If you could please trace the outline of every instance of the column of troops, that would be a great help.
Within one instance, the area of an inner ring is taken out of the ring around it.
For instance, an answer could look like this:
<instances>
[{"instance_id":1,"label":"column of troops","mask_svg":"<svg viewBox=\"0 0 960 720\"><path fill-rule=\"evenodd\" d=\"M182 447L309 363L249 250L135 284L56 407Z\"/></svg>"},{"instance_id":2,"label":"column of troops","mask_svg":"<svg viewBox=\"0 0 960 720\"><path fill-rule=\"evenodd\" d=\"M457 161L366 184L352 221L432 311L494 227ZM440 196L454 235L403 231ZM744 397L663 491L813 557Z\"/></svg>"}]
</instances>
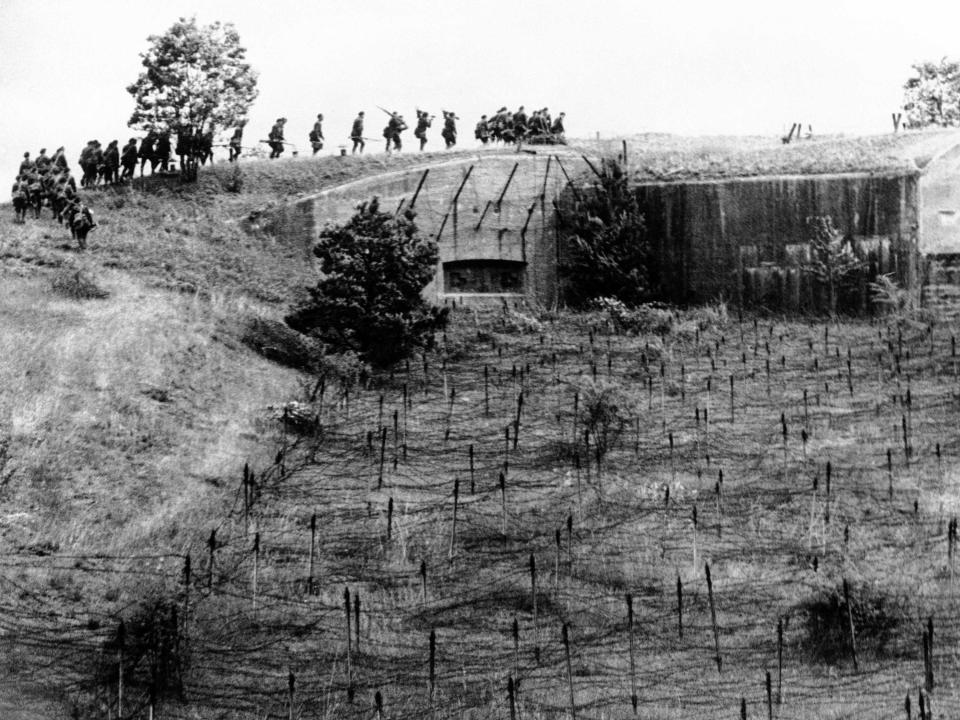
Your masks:
<instances>
[{"instance_id":1,"label":"column of troops","mask_svg":"<svg viewBox=\"0 0 960 720\"><path fill-rule=\"evenodd\" d=\"M556 119L551 118L548 107L534 111L528 116L522 105L515 113L503 107L490 117L483 115L475 127L474 136L483 144L494 143L565 144L564 112L560 113ZM385 153L402 150L402 133L410 128L401 113L380 108L389 117L381 135L385 140ZM290 143L285 141L284 132L287 119L281 116L273 125L265 142L271 147L270 159L279 158ZM352 153L363 152L369 137L365 136L366 112L360 111L352 123L349 138L352 142ZM441 135L447 150L457 145L457 122L461 119L452 111L442 110L443 124ZM419 149L423 151L428 141L427 132L437 117L417 107L414 136L419 142ZM308 136L314 155L322 149L325 140L322 125L324 116L320 113ZM243 128L239 127L229 142L231 163L240 155Z\"/></svg>"},{"instance_id":2,"label":"column of troops","mask_svg":"<svg viewBox=\"0 0 960 720\"><path fill-rule=\"evenodd\" d=\"M31 158L30 153L25 152L12 188L11 197L17 223L25 222L28 212L32 212L34 218L39 220L43 206L49 206L56 220L70 229L72 237L77 240L81 249L85 248L88 233L96 227L92 212L78 195L76 181L69 168L64 152L64 147L59 147L53 156L48 156L44 147L35 158Z\"/></svg>"}]
</instances>

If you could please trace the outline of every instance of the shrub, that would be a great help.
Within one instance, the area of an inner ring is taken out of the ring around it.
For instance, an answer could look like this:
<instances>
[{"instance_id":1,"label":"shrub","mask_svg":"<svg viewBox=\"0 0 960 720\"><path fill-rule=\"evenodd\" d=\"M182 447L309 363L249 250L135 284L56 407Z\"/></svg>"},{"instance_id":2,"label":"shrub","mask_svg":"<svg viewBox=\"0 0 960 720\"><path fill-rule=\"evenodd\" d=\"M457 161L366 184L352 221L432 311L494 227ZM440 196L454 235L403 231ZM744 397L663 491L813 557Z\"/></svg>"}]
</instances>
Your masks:
<instances>
[{"instance_id":1,"label":"shrub","mask_svg":"<svg viewBox=\"0 0 960 720\"><path fill-rule=\"evenodd\" d=\"M611 447L615 445L636 414L636 403L622 388L619 384L602 380L587 380L578 389L580 397L579 420L582 427L589 432L598 459L602 460Z\"/></svg>"},{"instance_id":2,"label":"shrub","mask_svg":"<svg viewBox=\"0 0 960 720\"><path fill-rule=\"evenodd\" d=\"M293 330L280 321L255 316L246 322L242 331L241 340L244 344L267 359L285 366L310 372L318 370L323 353L323 347L316 341Z\"/></svg>"},{"instance_id":3,"label":"shrub","mask_svg":"<svg viewBox=\"0 0 960 720\"><path fill-rule=\"evenodd\" d=\"M676 320L675 313L666 306L658 303L644 303L632 308L616 298L602 297L597 300L596 304L621 331L642 334L653 334L663 336L670 334L674 329Z\"/></svg>"},{"instance_id":4,"label":"shrub","mask_svg":"<svg viewBox=\"0 0 960 720\"><path fill-rule=\"evenodd\" d=\"M881 656L888 654L890 645L897 635L898 629L912 614L905 598L897 596L889 589L873 584L859 583L850 585L850 608L853 618L858 652ZM851 658L850 629L848 609L841 584L822 590L796 609L802 617L805 629L802 644L813 660L820 662L834 663Z\"/></svg>"},{"instance_id":5,"label":"shrub","mask_svg":"<svg viewBox=\"0 0 960 720\"><path fill-rule=\"evenodd\" d=\"M408 211L401 217L379 211L378 199L360 205L356 214L345 225L325 228L313 252L320 259L323 278L309 293L309 298L285 318L288 325L299 332L312 335L336 352L353 351L370 364L381 367L388 366L407 356L417 347L431 346L434 332L446 325L447 310L430 307L422 298L421 292L433 278L439 255L436 243L421 237L414 222L414 213Z\"/></svg>"},{"instance_id":6,"label":"shrub","mask_svg":"<svg viewBox=\"0 0 960 720\"><path fill-rule=\"evenodd\" d=\"M652 255L646 227L637 197L630 187L627 175L616 161L604 160L597 174L597 184L578 199L563 231L566 238L567 256L559 269L567 281L566 298L572 306L582 308L598 297L611 297L633 306L652 298Z\"/></svg>"},{"instance_id":7,"label":"shrub","mask_svg":"<svg viewBox=\"0 0 960 720\"><path fill-rule=\"evenodd\" d=\"M87 271L76 268L65 268L57 273L52 280L52 290L59 295L75 300L98 299L109 298L110 292L100 287Z\"/></svg>"},{"instance_id":8,"label":"shrub","mask_svg":"<svg viewBox=\"0 0 960 720\"><path fill-rule=\"evenodd\" d=\"M811 261L802 266L826 289L830 316L835 317L837 313L838 299L842 284L845 279L861 271L865 267L865 263L856 253L853 245L834 224L831 216L813 216L806 219L810 233Z\"/></svg>"}]
</instances>

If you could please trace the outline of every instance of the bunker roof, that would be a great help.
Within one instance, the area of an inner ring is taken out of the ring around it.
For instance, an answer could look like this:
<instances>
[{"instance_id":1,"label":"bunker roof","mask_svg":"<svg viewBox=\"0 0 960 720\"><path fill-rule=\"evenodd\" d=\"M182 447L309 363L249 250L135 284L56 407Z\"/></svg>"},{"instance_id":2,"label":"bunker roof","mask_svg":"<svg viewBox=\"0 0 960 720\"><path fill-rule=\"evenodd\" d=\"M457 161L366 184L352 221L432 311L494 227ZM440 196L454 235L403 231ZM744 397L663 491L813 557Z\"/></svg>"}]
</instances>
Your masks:
<instances>
[{"instance_id":1,"label":"bunker roof","mask_svg":"<svg viewBox=\"0 0 960 720\"><path fill-rule=\"evenodd\" d=\"M939 129L866 136L846 136L842 135L803 137L786 144L778 137L738 136L689 137L665 134L644 134L627 138L629 170L635 182L674 182L786 175L813 175L853 173L904 174L917 173L951 149L960 146L960 131ZM582 144L583 149L613 157L621 152L621 140Z\"/></svg>"}]
</instances>

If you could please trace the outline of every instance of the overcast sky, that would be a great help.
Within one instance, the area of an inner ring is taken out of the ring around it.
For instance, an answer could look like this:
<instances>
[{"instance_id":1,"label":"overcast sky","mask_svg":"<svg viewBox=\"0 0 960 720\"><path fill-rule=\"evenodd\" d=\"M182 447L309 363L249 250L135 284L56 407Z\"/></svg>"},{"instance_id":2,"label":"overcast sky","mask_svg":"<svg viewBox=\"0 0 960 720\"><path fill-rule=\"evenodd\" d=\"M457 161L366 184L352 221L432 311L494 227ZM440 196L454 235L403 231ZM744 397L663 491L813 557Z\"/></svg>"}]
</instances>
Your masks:
<instances>
[{"instance_id":1,"label":"overcast sky","mask_svg":"<svg viewBox=\"0 0 960 720\"><path fill-rule=\"evenodd\" d=\"M439 115L442 108L455 110L461 118L461 145L473 146L472 126L481 113L522 105L566 111L569 136L615 135L651 131L685 134L781 134L796 120L812 124L816 133L876 133L890 131L890 113L898 108L911 62L960 55L960 2L811 0L796 2L769 0L589 0L581 3L564 0L272 0L0 0L0 177L12 180L23 152L65 145L72 165L87 139L124 141L137 134L126 127L133 101L125 89L138 75L147 35L164 33L180 16L196 15L201 24L219 20L234 23L259 78L260 95L251 112L246 140L265 138L275 117L287 116L287 138L307 150L307 135L317 111L325 114L326 153L345 141L355 112L366 109L369 135L378 137L385 118L376 105L400 111L410 120L417 105ZM434 128L429 148L440 146L439 127Z\"/></svg>"}]
</instances>

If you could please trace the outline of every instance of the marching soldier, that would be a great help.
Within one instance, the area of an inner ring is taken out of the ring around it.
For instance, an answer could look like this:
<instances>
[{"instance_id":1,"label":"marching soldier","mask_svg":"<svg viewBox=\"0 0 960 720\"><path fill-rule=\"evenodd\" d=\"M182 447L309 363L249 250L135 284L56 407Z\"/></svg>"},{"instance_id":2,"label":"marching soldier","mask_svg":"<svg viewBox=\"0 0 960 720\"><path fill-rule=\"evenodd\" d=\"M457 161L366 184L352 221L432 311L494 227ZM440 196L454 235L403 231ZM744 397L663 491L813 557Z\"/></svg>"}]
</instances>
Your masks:
<instances>
[{"instance_id":1,"label":"marching soldier","mask_svg":"<svg viewBox=\"0 0 960 720\"><path fill-rule=\"evenodd\" d=\"M129 179L133 179L138 157L137 141L136 138L131 138L124 147L121 154L120 161L123 168L121 176L121 180Z\"/></svg>"},{"instance_id":2,"label":"marching soldier","mask_svg":"<svg viewBox=\"0 0 960 720\"><path fill-rule=\"evenodd\" d=\"M391 153L391 141L393 145L393 150L399 151L402 149L401 132L408 127L400 113L394 112L390 114L390 119L385 127L383 131L383 135L386 140L386 145L385 152Z\"/></svg>"},{"instance_id":3,"label":"marching soldier","mask_svg":"<svg viewBox=\"0 0 960 720\"><path fill-rule=\"evenodd\" d=\"M364 128L364 111L360 111L353 122L350 137L353 142L352 154L356 154L358 146L362 155L365 145L365 141L363 136Z\"/></svg>"},{"instance_id":4,"label":"marching soldier","mask_svg":"<svg viewBox=\"0 0 960 720\"><path fill-rule=\"evenodd\" d=\"M49 169L51 162L50 157L46 155L46 149L42 147L35 161L36 168L41 174L45 174Z\"/></svg>"},{"instance_id":5,"label":"marching soldier","mask_svg":"<svg viewBox=\"0 0 960 720\"><path fill-rule=\"evenodd\" d=\"M34 161L30 159L30 152L25 152L23 156L24 158L19 167L19 175L24 176L28 173L32 172L36 168Z\"/></svg>"},{"instance_id":6,"label":"marching soldier","mask_svg":"<svg viewBox=\"0 0 960 720\"><path fill-rule=\"evenodd\" d=\"M105 184L116 184L119 180L120 154L117 140L113 140L108 145L107 149L103 152L102 161L102 169L101 176L103 177Z\"/></svg>"},{"instance_id":7,"label":"marching soldier","mask_svg":"<svg viewBox=\"0 0 960 720\"><path fill-rule=\"evenodd\" d=\"M486 115L482 115L475 127L475 138L481 141L482 145L488 145L490 134L489 126Z\"/></svg>"},{"instance_id":8,"label":"marching soldier","mask_svg":"<svg viewBox=\"0 0 960 720\"><path fill-rule=\"evenodd\" d=\"M562 112L561 111L551 127L551 133L556 136L563 138L565 130L563 121L566 113Z\"/></svg>"},{"instance_id":9,"label":"marching soldier","mask_svg":"<svg viewBox=\"0 0 960 720\"><path fill-rule=\"evenodd\" d=\"M55 153L51 160L53 166L55 170L68 170L68 163L65 156L65 150L63 146L60 146L55 152Z\"/></svg>"},{"instance_id":10,"label":"marching soldier","mask_svg":"<svg viewBox=\"0 0 960 720\"><path fill-rule=\"evenodd\" d=\"M312 129L309 134L309 138L313 151L313 155L316 155L323 147L324 137L322 129L323 114L321 113L317 115L317 119Z\"/></svg>"},{"instance_id":11,"label":"marching soldier","mask_svg":"<svg viewBox=\"0 0 960 720\"><path fill-rule=\"evenodd\" d=\"M423 151L427 142L426 131L429 127L431 127L434 116L430 116L427 112L417 109L417 125L414 134L416 138L420 141L420 151Z\"/></svg>"},{"instance_id":12,"label":"marching soldier","mask_svg":"<svg viewBox=\"0 0 960 720\"><path fill-rule=\"evenodd\" d=\"M516 113L513 114L513 121L514 135L517 140L522 140L527 133L528 125L528 117L524 110L524 106L521 105Z\"/></svg>"},{"instance_id":13,"label":"marching soldier","mask_svg":"<svg viewBox=\"0 0 960 720\"><path fill-rule=\"evenodd\" d=\"M229 162L235 162L241 154L242 150L243 129L244 125L242 122L235 130L231 137L228 145L229 157Z\"/></svg>"},{"instance_id":14,"label":"marching soldier","mask_svg":"<svg viewBox=\"0 0 960 720\"><path fill-rule=\"evenodd\" d=\"M284 149L284 126L287 119L282 117L277 119L270 132L268 138L271 149L270 159L279 158Z\"/></svg>"},{"instance_id":15,"label":"marching soldier","mask_svg":"<svg viewBox=\"0 0 960 720\"><path fill-rule=\"evenodd\" d=\"M158 161L161 167L161 172L167 172L169 168L169 164L171 152L171 147L170 134L169 130L163 130L160 134L156 143L155 156L156 160L151 165L155 165Z\"/></svg>"},{"instance_id":16,"label":"marching soldier","mask_svg":"<svg viewBox=\"0 0 960 720\"><path fill-rule=\"evenodd\" d=\"M451 111L443 111L444 121L444 128L441 134L445 142L447 150L455 146L457 135L456 122L459 118Z\"/></svg>"}]
</instances>

